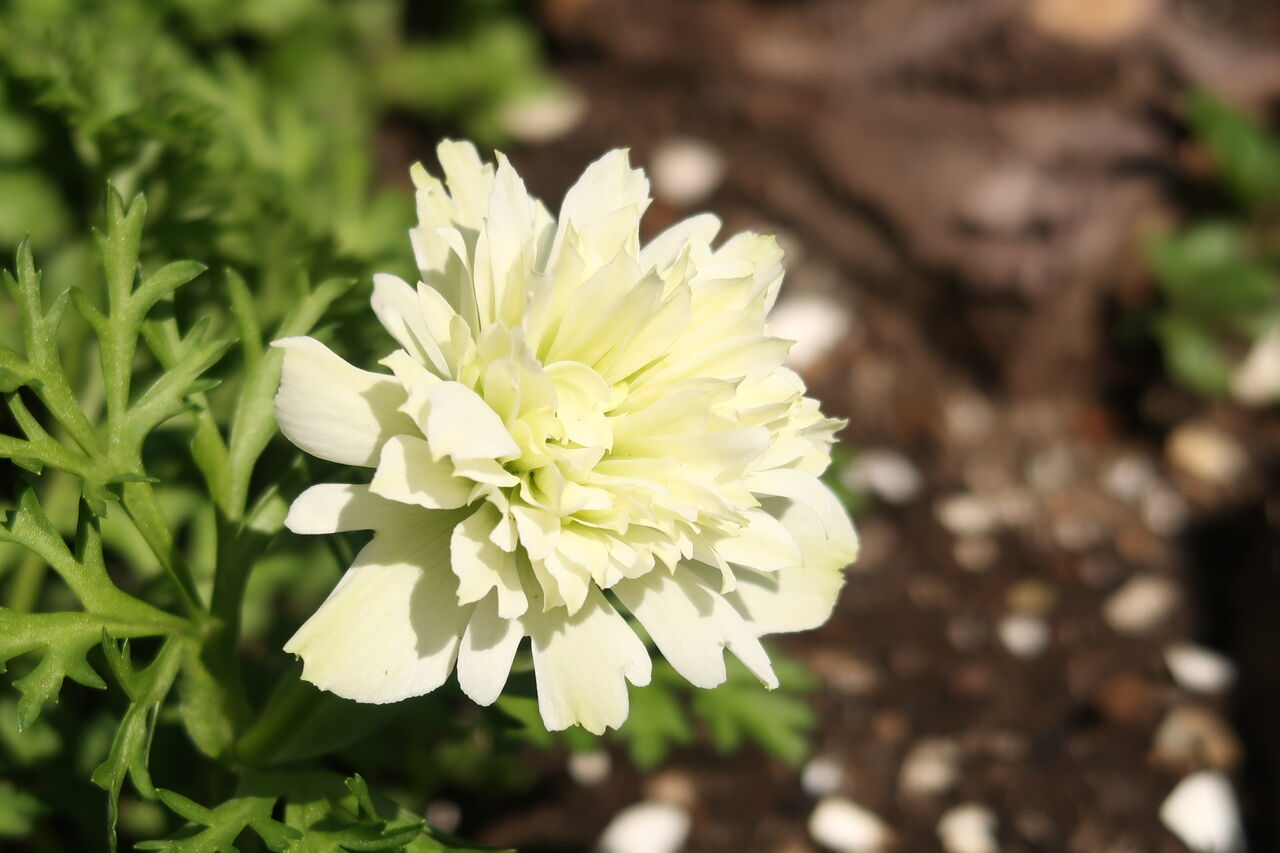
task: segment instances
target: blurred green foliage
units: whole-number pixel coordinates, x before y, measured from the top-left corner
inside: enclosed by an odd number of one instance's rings
[[[1248,403],[1280,399],[1280,384],[1259,388],[1243,389],[1242,366],[1266,337],[1280,329],[1280,138],[1219,100],[1204,94],[1192,97],[1187,116],[1196,141],[1208,151],[1228,202],[1226,211],[1215,218],[1194,222],[1175,232],[1154,236],[1146,242],[1146,256],[1164,296],[1164,305],[1155,319],[1154,327],[1170,376],[1190,389],[1210,396],[1234,392]]]

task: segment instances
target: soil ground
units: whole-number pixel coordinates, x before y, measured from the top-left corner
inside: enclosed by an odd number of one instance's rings
[[[1209,88],[1247,108],[1266,111],[1280,93],[1280,8],[1270,1],[1214,3],[897,0],[750,2],[743,0],[548,0],[539,11],[558,70],[587,100],[583,121],[563,138],[511,152],[537,195],[556,200],[584,164],[614,144],[632,147],[637,162],[650,166],[675,139],[696,138],[724,165],[723,179],[695,205],[722,215],[728,232],[748,228],[779,232],[789,253],[788,295],[814,297],[848,317],[848,331],[804,369],[815,394],[852,423],[843,437],[864,456],[905,462],[921,486],[860,516],[864,547],[833,620],[823,629],[785,642],[821,676],[816,754],[840,768],[834,791],[880,816],[904,851],[939,851],[938,820],[953,805],[975,802],[995,814],[1000,851],[1185,851],[1157,816],[1175,783],[1197,769],[1218,768],[1234,779],[1253,851],[1280,850],[1280,659],[1277,471],[1280,425],[1274,414],[1196,398],[1166,384],[1158,353],[1135,329],[1156,295],[1140,261],[1140,235],[1213,204],[1200,159],[1180,124],[1181,97],[1191,88]],[[532,799],[491,819],[463,821],[467,836],[528,851],[590,850],[613,813],[644,797],[677,790],[694,816],[687,851],[817,851],[805,826],[816,803],[795,772],[754,752],[727,759],[701,748],[684,751],[656,777],[636,774],[617,756],[607,780],[586,787],[553,770]],[[1164,655],[1178,642],[1194,642],[1223,652],[1239,669],[1233,690],[1199,695],[1172,679]],[[1227,440],[1248,463],[1215,480],[1169,442],[1189,426]],[[923,791],[902,766],[932,748],[958,769],[954,780]],[[653,232],[691,211],[659,193],[646,222]],[[1177,725],[1194,730],[1191,747],[1157,743],[1157,731]],[[1126,623],[1115,598],[1127,590],[1147,609]]]

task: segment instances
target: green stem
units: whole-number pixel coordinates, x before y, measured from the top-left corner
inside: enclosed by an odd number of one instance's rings
[[[240,738],[235,747],[236,758],[245,765],[261,767],[268,766],[290,738],[324,703],[324,694],[312,685],[297,678],[287,682],[272,695],[266,706],[255,721]]]
[[[32,612],[38,603],[48,565],[39,557],[30,551],[26,551],[11,583],[7,597],[7,608],[21,612]]]
[[[149,483],[127,483],[122,487],[123,505],[135,527],[147,543],[172,581],[185,611],[192,617],[203,617],[205,613],[189,568],[177,548],[152,487]]]

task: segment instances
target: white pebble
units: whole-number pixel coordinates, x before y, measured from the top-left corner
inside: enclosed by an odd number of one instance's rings
[[[1236,679],[1236,668],[1230,660],[1213,651],[1191,643],[1178,643],[1167,647],[1164,656],[1166,665],[1177,683],[1185,689],[1206,694],[1218,694],[1230,688]]]
[[[801,784],[806,793],[813,797],[818,798],[835,793],[842,784],[844,775],[843,767],[838,761],[831,757],[819,756],[809,761],[802,770],[801,777]]]
[[[1233,436],[1213,425],[1204,423],[1189,423],[1177,427],[1168,439],[1167,452],[1172,463],[1198,479],[1216,486],[1229,486],[1246,472],[1249,462],[1248,457],[1243,448]]]
[[[718,149],[704,141],[688,138],[671,138],[659,144],[652,154],[651,171],[656,196],[680,208],[699,204],[711,195],[722,183],[727,169],[725,158]]]
[[[599,784],[607,778],[611,770],[611,759],[609,754],[601,749],[595,751],[570,754],[568,761],[568,772],[571,778],[578,784],[585,787],[591,787]]]
[[[1165,826],[1195,853],[1227,853],[1238,848],[1242,839],[1242,830],[1237,802],[1230,784],[1225,776],[1215,771],[1202,771],[1187,777],[1178,784],[1161,806],[1160,817]]]
[[[1280,400],[1280,324],[1274,324],[1265,335],[1255,341],[1246,357],[1231,378],[1231,392],[1236,399],[1248,405],[1263,406]]]
[[[852,324],[850,314],[846,307],[827,297],[816,294],[802,294],[781,300],[769,315],[769,325],[773,336],[794,341],[786,359],[786,365],[803,373],[819,364],[831,349],[849,334]]]
[[[809,832],[816,841],[840,853],[877,853],[887,847],[892,839],[892,833],[877,815],[845,798],[830,796],[821,800],[811,815],[808,824]]]
[[[578,125],[586,112],[587,105],[584,97],[575,91],[561,87],[519,100],[504,109],[501,114],[501,120],[505,128],[514,138],[527,143],[547,143],[566,135]]]
[[[918,495],[923,484],[923,478],[917,466],[906,456],[893,450],[880,448],[861,452],[841,474],[843,484],[856,491],[868,491],[892,504],[906,504]]]
[[[1179,589],[1169,578],[1153,575],[1140,575],[1131,579],[1109,597],[1104,604],[1103,611],[1107,623],[1117,632],[1129,634],[1141,634],[1153,630],[1171,614],[1179,600]]]
[[[1127,504],[1136,505],[1157,481],[1157,473],[1153,464],[1147,457],[1136,454],[1128,454],[1114,459],[1103,471],[1100,479],[1104,490],[1112,497]]]
[[[996,540],[988,536],[962,536],[955,541],[952,548],[953,558],[960,567],[972,572],[984,572],[994,566],[1000,555],[1000,546]]]
[[[1190,514],[1186,499],[1177,491],[1164,485],[1158,485],[1147,492],[1142,499],[1141,508],[1143,519],[1149,529],[1161,536],[1173,536],[1180,532],[1186,524]]]
[[[1048,646],[1050,638],[1049,627],[1042,618],[1031,614],[1015,613],[1004,616],[998,624],[998,633],[1003,644],[1012,654],[1020,658],[1029,659],[1039,656]]]
[[[676,853],[683,845],[688,835],[691,821],[686,810],[669,803],[650,801],[643,801],[627,807],[617,814],[605,829],[596,848],[597,853]]]
[[[958,746],[953,740],[942,738],[927,738],[915,744],[904,759],[899,776],[899,788],[907,796],[922,797],[944,794],[954,786],[959,778],[959,763],[960,751]]]
[[[951,533],[961,536],[980,536],[991,532],[997,525],[998,517],[992,506],[982,499],[967,493],[958,493],[939,500],[935,507],[935,512],[939,520]]]
[[[954,808],[945,813],[939,821],[937,832],[943,847],[949,853],[998,853],[999,847],[996,837],[997,819],[993,812],[984,806],[976,804],[966,804]]]

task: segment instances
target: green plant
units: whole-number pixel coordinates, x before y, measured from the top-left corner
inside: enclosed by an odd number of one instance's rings
[[[1210,95],[1193,96],[1188,115],[1193,133],[1212,158],[1217,175],[1233,206],[1228,216],[1196,222],[1174,232],[1151,237],[1146,244],[1147,259],[1164,296],[1164,305],[1155,319],[1155,330],[1171,377],[1193,390],[1212,396],[1232,392],[1247,402],[1262,403],[1280,397],[1280,383],[1275,374],[1274,337],[1280,333],[1280,182],[1280,139]]]

